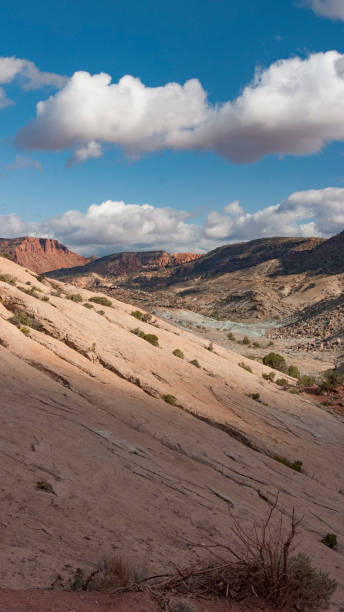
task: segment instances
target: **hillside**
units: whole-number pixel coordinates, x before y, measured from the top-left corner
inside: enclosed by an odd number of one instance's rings
[[[24,237],[9,239],[0,238],[0,254],[9,254],[14,261],[22,266],[30,269],[38,274],[42,274],[49,271],[58,268],[67,268],[84,265],[89,259],[71,251],[66,247],[56,240],[46,238]]]
[[[171,558],[177,565],[202,557],[201,545],[221,544],[233,539],[231,514],[248,528],[265,517],[278,490],[280,511],[287,517],[294,506],[297,514],[304,516],[299,537],[300,549],[310,554],[316,567],[328,572],[340,582],[333,600],[335,608],[344,602],[342,505],[343,419],[300,395],[291,393],[261,377],[271,369],[216,345],[212,352],[205,341],[156,318],[147,323],[132,316],[132,306],[113,299],[111,307],[89,301],[96,294],[80,288],[80,303],[74,287],[46,279],[42,282],[13,262],[0,257],[0,346],[2,493],[0,568],[0,585],[15,589],[47,587],[60,575],[66,582],[80,566],[91,572],[97,562],[106,555],[125,555],[137,564],[144,564],[154,571],[169,568]],[[320,540],[329,531],[339,535],[338,550],[330,550]],[[276,455],[304,464],[300,474],[274,459]],[[146,334],[157,335],[159,347],[130,332],[138,327]],[[177,347],[185,355],[183,360],[172,353]],[[16,315],[19,328],[8,320]],[[259,401],[248,396],[259,391]]]

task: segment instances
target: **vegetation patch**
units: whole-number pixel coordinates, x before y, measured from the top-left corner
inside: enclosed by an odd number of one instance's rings
[[[287,366],[284,357],[274,352],[270,352],[270,353],[263,357],[263,364],[268,366],[276,370],[278,370],[282,372],[286,372],[287,370]]]
[[[34,317],[29,315],[24,311],[16,310],[13,316],[8,319],[8,321],[17,327],[20,328],[23,326],[27,328],[31,328],[36,330],[40,330],[42,326],[39,321],[37,321]]]
[[[36,488],[39,490],[56,495],[56,494],[51,484],[48,482],[44,480],[40,480],[36,482]]]
[[[299,369],[294,365],[290,365],[288,368],[287,372],[289,376],[296,379],[300,379],[301,375]]]
[[[173,351],[173,355],[181,359],[184,359],[184,353],[178,348]]]
[[[251,342],[248,336],[245,336],[242,341],[242,344],[245,345],[250,345],[251,343]]]
[[[303,470],[302,471],[303,462],[299,460],[297,460],[293,462],[290,461],[286,458],[282,456],[277,455],[273,455],[273,459],[286,466],[296,471],[301,473]]]
[[[177,399],[174,395],[170,394],[165,394],[167,395],[163,395],[162,398],[165,402],[171,405],[175,405],[177,400]]]
[[[252,370],[250,366],[243,362],[238,363],[239,366],[249,372],[252,373]]]
[[[158,337],[156,335],[152,334],[147,334],[144,332],[139,328],[136,328],[130,331],[132,333],[145,340],[151,344],[156,347],[160,346],[159,345]]]
[[[88,309],[92,309],[94,308],[93,304],[92,304],[88,302],[87,302],[83,304],[84,307]]]
[[[332,549],[336,548],[337,544],[337,537],[335,534],[331,533],[327,533],[322,539],[321,541],[328,547]]]
[[[138,310],[136,310],[131,312],[131,315],[137,319],[144,322],[148,322],[151,321],[152,317],[153,316],[149,313],[144,313]]]
[[[14,286],[16,285],[17,279],[11,275],[7,274],[0,274],[0,281],[1,281]]]
[[[195,367],[199,368],[201,367],[197,359],[194,359],[190,361],[190,364],[194,365]]]
[[[108,298],[100,296],[94,296],[90,298],[89,297],[89,302],[91,302],[104,306],[111,307],[112,305],[112,303]]]
[[[81,295],[79,294],[70,294],[66,296],[66,298],[74,302],[79,303],[83,301],[83,299]]]
[[[275,372],[272,371],[268,373],[263,373],[262,376],[264,379],[269,381],[272,382],[274,381],[276,375]]]

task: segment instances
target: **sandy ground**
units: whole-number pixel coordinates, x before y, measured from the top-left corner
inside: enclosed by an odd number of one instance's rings
[[[271,369],[214,343],[214,351],[206,350],[209,343],[158,318],[147,324],[132,317],[132,307],[114,300],[111,307],[96,305],[92,310],[82,306],[94,294],[80,289],[83,301],[77,304],[66,296],[75,293],[75,287],[64,287],[66,294],[54,296],[56,289],[50,281],[40,282],[31,274],[8,260],[0,260],[0,273],[17,277],[16,286],[0,280],[0,451],[1,455],[0,560],[0,586],[9,589],[48,588],[59,574],[67,584],[79,566],[91,572],[103,557],[118,555],[147,568],[171,571],[171,561],[181,566],[210,555],[209,548],[227,541],[238,547],[232,517],[237,518],[248,530],[265,518],[279,490],[278,507],[287,522],[293,506],[298,516],[304,516],[298,539],[299,549],[310,555],[316,567],[337,578],[339,585],[333,599],[333,611],[344,604],[343,417],[330,413],[306,397],[291,394],[261,377]],[[24,311],[41,323],[39,330],[28,328],[28,336],[8,321],[16,310]],[[274,460],[274,455],[304,462],[301,474]],[[159,337],[158,348],[130,332],[135,327]],[[338,549],[330,551],[320,540],[328,532],[338,534]],[[19,289],[34,286],[41,290],[34,296]],[[177,347],[184,353],[184,360],[172,355]],[[165,395],[175,396],[174,406],[163,400]],[[259,402],[248,395],[259,392]],[[189,363],[196,359],[200,367]]]

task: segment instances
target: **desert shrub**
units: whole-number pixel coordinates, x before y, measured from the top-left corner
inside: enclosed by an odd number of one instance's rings
[[[140,328],[136,328],[130,331],[132,333],[145,340],[154,346],[158,347],[159,345],[158,338],[156,335],[152,334],[145,334]]]
[[[163,576],[159,581],[153,579],[147,584],[158,595],[169,591],[174,595],[178,593],[198,598],[222,598],[234,602],[252,598],[252,594],[266,604],[268,610],[316,610],[327,608],[331,597],[336,588],[336,582],[324,573],[313,569],[310,558],[301,553],[293,554],[300,521],[296,520],[294,510],[288,524],[280,512],[276,510],[277,498],[263,524],[254,526],[251,532],[247,533],[236,520],[233,532],[241,544],[234,553],[233,548],[228,548],[232,554],[232,558],[213,561],[203,561],[192,567],[184,568],[167,577]],[[277,511],[280,517],[274,516]]]
[[[335,390],[338,386],[342,384],[344,380],[344,375],[340,373],[333,370],[330,370],[326,372],[323,380],[319,386],[320,391],[323,392]]]
[[[179,358],[184,359],[184,353],[178,348],[173,351],[173,355]]]
[[[143,338],[145,340],[154,346],[157,347],[159,346],[158,337],[154,334],[145,334]]]
[[[301,375],[299,369],[294,365],[290,365],[287,372],[289,376],[290,376],[293,378],[299,379]]]
[[[299,379],[299,385],[302,386],[312,386],[316,383],[315,382],[314,378],[308,375],[302,375]]]
[[[77,568],[71,580],[70,585],[71,590],[78,591],[100,591],[112,593],[118,590],[125,590],[139,581],[142,581],[146,576],[146,572],[145,568],[135,568],[130,565],[124,559],[117,557],[112,558],[106,558],[99,563],[95,570],[89,574],[85,574],[81,568]]]
[[[249,372],[252,373],[252,371],[251,367],[243,362],[238,363],[239,366]]]
[[[256,348],[260,348],[260,343],[256,341],[253,342],[253,347]]]
[[[287,379],[283,378],[280,378],[276,380],[276,384],[283,387],[287,388],[289,384]]]
[[[275,372],[272,371],[268,373],[262,373],[262,377],[266,380],[273,382],[275,378]]]
[[[44,480],[40,480],[36,482],[36,488],[39,490],[49,493],[56,494],[51,484],[48,482]]]
[[[13,260],[13,255],[9,254],[11,253],[5,252],[0,252],[0,257],[7,258],[5,259]]]
[[[213,352],[214,348],[214,346],[212,342],[211,341],[207,347],[206,347],[208,351]]]
[[[30,331],[29,328],[25,327],[20,327],[20,331],[25,335],[28,336],[30,335]]]
[[[149,313],[144,313],[138,310],[131,312],[131,315],[139,320],[144,322],[148,322],[151,321],[152,317],[153,316]]]
[[[17,310],[12,317],[7,320],[14,325],[19,328],[22,326],[27,327],[38,330],[41,329],[41,324],[34,317],[27,314],[26,312]]]
[[[162,398],[165,402],[169,404],[174,405],[176,404],[177,399],[174,395],[170,394],[166,394],[162,396]]]
[[[26,284],[27,285],[31,285],[31,281],[26,281],[25,285]]]
[[[105,311],[101,310],[96,311],[97,313],[98,314],[102,316],[105,315]]]
[[[303,461],[297,460],[293,462],[289,461],[287,458],[277,455],[273,455],[273,459],[294,470],[298,472],[302,472]]]
[[[90,298],[89,297],[89,302],[91,302],[104,306],[111,307],[112,305],[112,303],[108,298],[100,296],[94,296]]]
[[[285,372],[287,368],[286,363],[284,357],[274,352],[270,352],[270,353],[265,356],[264,355],[263,361],[264,365],[266,365],[282,372]]]
[[[79,303],[83,301],[83,299],[81,295],[79,294],[70,294],[66,296],[66,298],[73,301],[74,302]]]
[[[11,275],[7,274],[0,274],[0,281],[4,282],[11,285],[16,285],[16,283],[17,279]]]
[[[250,339],[247,337],[249,336],[245,336],[242,341],[242,344],[245,345],[250,345],[251,343]]]
[[[195,367],[199,368],[201,367],[197,359],[194,359],[190,361],[190,364],[194,365]]]
[[[48,302],[49,301],[49,297],[48,296],[44,296],[41,298],[43,302]]]
[[[332,549],[336,547],[337,545],[337,537],[335,534],[331,533],[328,533],[322,538],[321,542],[325,544],[327,546]]]
[[[252,393],[248,394],[248,396],[249,397],[254,400],[256,401],[260,401],[260,393]]]
[[[235,340],[236,342],[236,339],[233,333],[231,332],[230,331],[227,335],[228,339],[234,342]]]
[[[83,304],[84,307],[88,309],[93,309],[94,307],[91,303],[87,302]]]

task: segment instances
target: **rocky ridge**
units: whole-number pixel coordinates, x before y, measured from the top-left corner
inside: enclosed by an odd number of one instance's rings
[[[71,251],[57,240],[46,238],[27,237],[8,239],[0,238],[0,255],[5,254],[10,255],[14,262],[35,272],[41,274],[57,268],[69,268],[86,264],[90,259]]]

